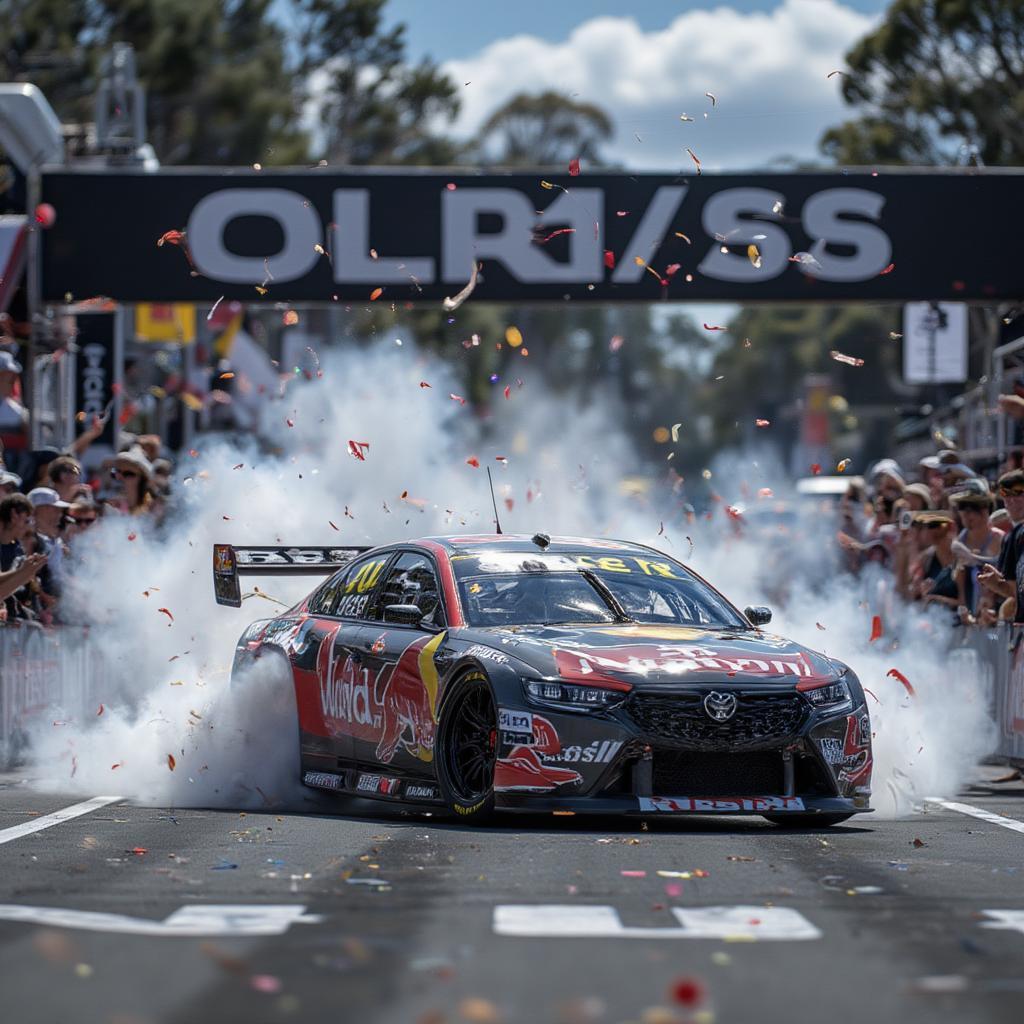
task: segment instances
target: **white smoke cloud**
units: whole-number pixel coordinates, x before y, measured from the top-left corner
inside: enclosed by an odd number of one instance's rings
[[[505,532],[608,535],[650,543],[693,565],[740,607],[776,597],[780,578],[791,582],[786,606],[771,628],[850,663],[878,700],[868,699],[876,733],[876,804],[884,813],[907,813],[913,798],[954,793],[991,738],[982,696],[971,680],[951,672],[935,637],[948,627],[886,614],[886,642],[868,645],[872,612],[855,584],[838,579],[825,592],[800,582],[794,564],[814,565],[830,538],[731,539],[720,509],[714,523],[682,524],[678,514],[659,509],[657,496],[627,497],[619,481],[638,470],[638,459],[614,425],[622,414],[612,402],[593,401],[579,412],[524,373],[525,385],[494,401],[495,415],[484,431],[467,406],[449,397],[457,388],[444,364],[426,361],[408,340],[399,348],[390,340],[371,350],[333,351],[323,358],[324,378],[311,384],[293,383],[275,410],[282,455],[268,456],[249,446],[205,438],[195,459],[186,457],[177,489],[184,504],[163,538],[126,519],[107,518],[81,545],[76,591],[79,613],[100,640],[112,670],[97,698],[105,707],[85,723],[43,724],[33,737],[32,775],[45,787],[89,793],[117,792],[148,803],[182,806],[267,806],[300,801],[293,713],[270,700],[281,689],[271,667],[233,691],[226,685],[236,639],[248,623],[295,601],[311,587],[307,577],[280,582],[254,579],[267,596],[250,596],[237,611],[214,604],[210,552],[213,544],[371,544],[434,534],[491,532],[493,520],[483,467],[492,466]],[[734,459],[710,481],[736,490],[745,471],[752,493],[771,484],[767,463]],[[918,696],[911,699],[887,672],[895,666],[913,681]],[[365,462],[349,455],[348,441],[368,442]]]
[[[565,41],[553,42],[526,33],[493,42],[472,58],[445,62],[444,69],[461,89],[462,110],[455,127],[458,133],[470,137],[496,108],[519,92],[561,91],[605,108],[616,122],[617,134],[606,155],[631,169],[668,170],[680,167],[692,170],[686,146],[698,153],[705,170],[739,170],[759,167],[780,156],[814,159],[822,130],[846,117],[839,93],[840,76],[828,79],[829,73],[843,67],[843,54],[878,21],[835,0],[784,0],[769,12],[740,12],[726,5],[680,13],[663,31],[644,31],[630,17],[596,17],[579,25]],[[696,119],[692,124],[679,119],[684,113]],[[704,94],[715,94],[716,107]]]

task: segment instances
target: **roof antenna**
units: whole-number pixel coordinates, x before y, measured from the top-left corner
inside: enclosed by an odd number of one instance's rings
[[[497,509],[490,467],[488,465],[487,470],[488,479],[492,500],[492,504],[494,511],[494,518],[497,534],[501,535],[502,531]]]

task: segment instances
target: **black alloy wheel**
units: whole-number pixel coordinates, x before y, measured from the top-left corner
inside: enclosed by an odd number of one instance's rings
[[[438,780],[447,804],[462,820],[482,821],[489,817],[494,807],[494,777],[497,749],[497,709],[487,678],[481,672],[471,672],[457,681],[445,703],[436,746]]]

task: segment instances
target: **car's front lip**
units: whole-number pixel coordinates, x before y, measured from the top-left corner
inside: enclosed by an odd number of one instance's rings
[[[566,797],[513,792],[496,793],[496,808],[512,812],[587,815],[607,814],[652,817],[709,816],[817,815],[873,813],[873,808],[849,798],[839,797],[786,797],[781,794],[752,794],[742,797],[702,797],[698,795],[658,794],[648,797],[632,795],[600,795],[589,797]]]

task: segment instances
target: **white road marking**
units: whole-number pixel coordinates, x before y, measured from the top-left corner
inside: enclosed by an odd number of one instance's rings
[[[981,923],[981,927],[991,929],[1014,930],[1024,934],[1024,910],[1016,909],[1012,910],[985,910],[981,912],[994,920]]]
[[[935,804],[958,813],[974,817],[1016,832],[1024,833],[1024,822],[1010,818],[967,804],[936,798],[925,798],[926,803]]]
[[[727,906],[696,908],[671,908],[680,927],[628,927],[623,925],[615,908],[610,906],[556,905],[499,905],[494,908],[493,929],[497,935],[560,938],[720,939],[755,940],[806,940],[820,938],[822,933],[797,911],[782,907],[744,906]]]
[[[23,836],[37,832],[98,809],[102,807],[123,800],[122,796],[99,796],[15,826],[0,830],[0,845],[10,842]]]
[[[305,907],[301,905],[184,905],[161,922],[117,914],[46,907],[0,904],[0,920],[22,922],[53,927],[73,928],[91,931],[161,937],[226,937],[271,936],[284,934],[294,923],[319,923],[323,918],[317,915],[305,915]]]

